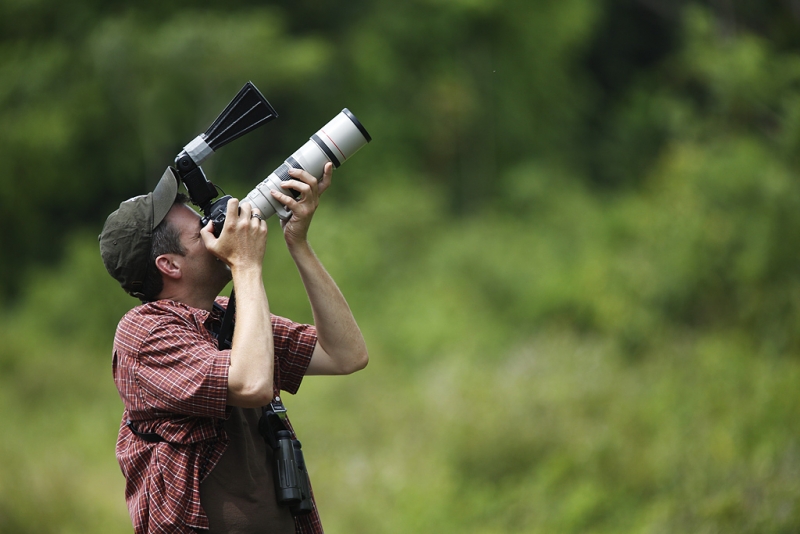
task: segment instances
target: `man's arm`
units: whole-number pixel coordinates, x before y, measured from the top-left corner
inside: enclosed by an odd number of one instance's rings
[[[240,206],[237,200],[233,199],[228,202],[225,224],[218,240],[214,238],[211,222],[201,233],[208,249],[230,267],[237,297],[236,326],[233,336],[228,377],[228,405],[243,407],[259,407],[270,403],[273,393],[274,345],[269,306],[262,278],[262,266],[266,243],[267,224],[259,218],[251,217],[252,209],[247,202]]]
[[[334,281],[324,268],[309,245],[306,243],[292,248],[291,253],[299,271],[311,304],[318,340],[307,373],[313,375],[339,375],[352,373],[364,368],[368,362],[368,353],[365,341],[347,302]]]
[[[312,250],[307,240],[308,227],[319,202],[319,196],[331,184],[332,166],[329,162],[325,167],[321,182],[305,171],[291,169],[290,174],[295,179],[285,182],[283,186],[300,192],[300,198],[296,200],[277,191],[272,191],[273,196],[293,212],[290,220],[282,222],[287,246],[298,269],[310,301],[318,338],[318,342],[306,374],[330,375],[349,374],[364,368],[368,362],[368,353],[365,341],[353,315],[343,295]]]

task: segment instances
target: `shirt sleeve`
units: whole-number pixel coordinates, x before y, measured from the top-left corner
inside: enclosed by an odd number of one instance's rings
[[[222,418],[226,417],[228,374],[230,363],[230,350],[219,351],[212,337],[203,330],[196,328],[177,317],[159,321],[141,345],[135,377],[145,403],[154,410],[193,416]]]
[[[276,384],[278,388],[294,395],[299,388],[308,367],[317,342],[317,334],[316,329],[313,325],[301,324],[279,316],[272,316],[272,322],[275,356],[277,363]]]

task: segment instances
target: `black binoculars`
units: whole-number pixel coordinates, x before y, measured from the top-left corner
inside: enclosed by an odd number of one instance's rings
[[[273,477],[277,504],[288,506],[293,515],[302,515],[310,513],[313,509],[310,481],[300,441],[294,438],[291,432],[287,430],[283,420],[287,411],[277,397],[268,407],[264,407],[262,416],[259,421],[258,429],[267,444],[273,451]]]
[[[288,505],[293,515],[303,515],[311,512],[313,508],[309,478],[305,463],[300,441],[292,438],[291,432],[285,430],[277,431],[277,448],[274,452],[274,463],[275,469],[273,478],[275,483],[276,497],[279,504]]]

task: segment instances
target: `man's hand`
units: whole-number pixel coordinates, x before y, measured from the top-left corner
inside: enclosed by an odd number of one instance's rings
[[[260,216],[259,210],[251,208],[250,204],[246,202],[239,205],[238,199],[230,199],[227,204],[226,217],[223,229],[218,239],[214,235],[212,222],[201,230],[201,236],[207,249],[215,256],[229,266],[232,271],[239,268],[256,267],[260,269],[262,265],[266,246],[267,224]]]
[[[331,163],[327,163],[324,168],[322,179],[319,181],[308,172],[298,169],[290,169],[289,173],[294,179],[285,181],[281,186],[286,189],[291,189],[300,193],[300,197],[296,200],[290,196],[282,194],[278,191],[271,190],[273,197],[287,207],[292,213],[290,218],[281,222],[287,246],[292,247],[306,242],[308,230],[312,218],[318,206],[321,194],[330,186],[334,167]]]

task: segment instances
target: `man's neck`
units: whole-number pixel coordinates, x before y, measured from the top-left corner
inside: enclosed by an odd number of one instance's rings
[[[212,311],[215,300],[217,295],[203,294],[204,295],[192,294],[185,294],[179,291],[167,291],[166,289],[159,294],[158,299],[166,299],[181,303],[191,307],[208,311]]]

